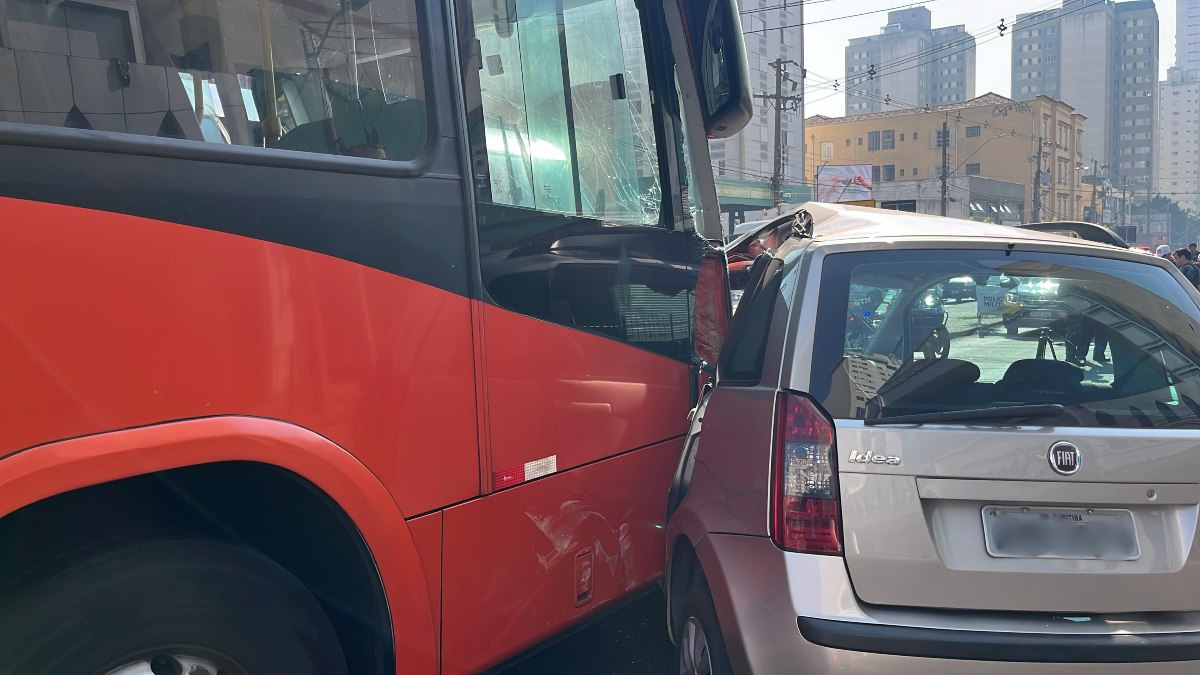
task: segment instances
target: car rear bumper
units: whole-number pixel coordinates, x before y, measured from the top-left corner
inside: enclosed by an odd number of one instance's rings
[[[1039,663],[1131,663],[1173,661],[1200,661],[1200,632],[1145,634],[1048,634],[1005,632],[989,632],[888,625],[799,617],[798,626],[802,636],[810,643],[837,649],[929,658]]]
[[[1154,618],[1121,619],[1121,624],[1107,622],[1104,617],[1054,617],[1046,615],[887,608],[862,605],[856,600],[841,557],[796,554],[780,551],[768,538],[732,535],[707,535],[696,548],[713,597],[722,633],[736,673],[828,672],[832,673],[933,675],[969,672],[973,675],[1044,673],[1051,675],[1080,672],[1078,664],[1087,662],[1087,673],[1148,675],[1200,672],[1200,614],[1173,613]]]

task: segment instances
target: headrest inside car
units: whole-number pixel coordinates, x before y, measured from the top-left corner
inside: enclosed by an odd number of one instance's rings
[[[1084,377],[1084,370],[1067,362],[1048,359],[1021,359],[1013,362],[1006,371],[1001,381],[1006,382],[1060,382],[1081,383]]]
[[[968,361],[957,359],[923,359],[908,362],[896,372],[880,390],[879,395],[885,395],[892,401],[917,392],[927,395],[937,391],[978,381],[981,373],[977,365]]]

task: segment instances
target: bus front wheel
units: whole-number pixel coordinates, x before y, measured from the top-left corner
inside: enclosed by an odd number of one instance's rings
[[[246,548],[202,540],[148,541],[103,551],[43,573],[7,592],[0,605],[0,673],[77,673],[87,675],[132,675],[136,673],[210,673],[214,675],[343,675],[347,670],[335,630],[318,602],[296,578],[265,556]]]

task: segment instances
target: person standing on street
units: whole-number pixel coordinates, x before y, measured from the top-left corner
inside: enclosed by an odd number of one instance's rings
[[[1200,270],[1191,262],[1188,249],[1182,248],[1174,252],[1172,258],[1174,263],[1194,287],[1200,288]]]
[[[1192,262],[1197,262],[1197,258],[1198,252],[1196,243],[1190,243],[1187,248],[1189,253],[1189,257]]]
[[[1172,255],[1172,251],[1168,245],[1163,244],[1158,246],[1155,252],[1156,257],[1171,259]]]

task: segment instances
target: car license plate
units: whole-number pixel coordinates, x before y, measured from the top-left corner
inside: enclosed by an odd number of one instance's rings
[[[1083,559],[1122,561],[1135,560],[1141,556],[1132,511],[1120,509],[1036,507],[988,505],[982,509],[986,551],[994,558],[1038,558]]]
[[[1050,310],[1033,310],[1029,312],[1031,317],[1036,318],[1053,318],[1056,314]]]

